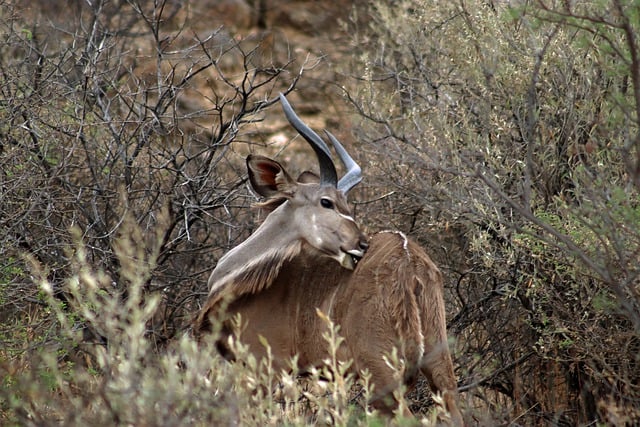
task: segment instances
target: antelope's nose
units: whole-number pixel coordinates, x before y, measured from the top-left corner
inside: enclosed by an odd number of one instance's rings
[[[368,250],[369,245],[367,241],[363,239],[361,239],[358,244],[360,250],[362,250],[362,252],[366,252],[367,248]]]

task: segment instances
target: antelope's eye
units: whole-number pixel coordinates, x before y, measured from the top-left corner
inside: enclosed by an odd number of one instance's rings
[[[322,198],[320,202],[322,207],[329,209],[333,209],[334,208],[334,204],[333,201],[327,198]]]

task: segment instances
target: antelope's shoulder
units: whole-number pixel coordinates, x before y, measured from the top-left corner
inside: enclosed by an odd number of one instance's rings
[[[412,267],[420,265],[439,274],[439,270],[422,246],[402,232],[395,230],[385,230],[374,234],[370,237],[369,248],[365,256],[361,263],[365,262],[371,267],[382,265]]]

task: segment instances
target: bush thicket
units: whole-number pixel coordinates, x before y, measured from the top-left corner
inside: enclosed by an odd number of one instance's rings
[[[423,243],[446,274],[448,319],[465,416],[469,423],[542,425],[606,423],[625,426],[640,422],[640,2],[631,0],[593,2],[436,0],[352,2],[71,0],[63,12],[46,1],[0,1],[0,425],[221,425],[382,424],[375,414],[358,404],[370,390],[352,391],[353,382],[334,358],[306,381],[270,370],[269,361],[256,361],[237,343],[240,363],[224,363],[211,347],[197,348],[186,331],[206,292],[206,279],[218,257],[250,234],[256,222],[248,208],[254,199],[246,189],[243,156],[254,150],[277,152],[283,149],[281,113],[268,117],[276,93],[294,90],[303,112],[339,132],[364,168],[365,180],[353,193],[356,214],[366,229],[399,228]],[[427,403],[422,385],[410,403],[426,424],[447,417]],[[289,146],[284,153],[302,170],[309,160]],[[334,109],[354,112],[335,121]],[[336,335],[327,337],[334,349],[341,339]]]
[[[145,285],[145,291],[162,295],[161,312],[152,328],[159,345],[167,341],[193,312],[214,259],[247,234],[242,216],[250,202],[245,191],[241,153],[251,151],[250,140],[261,142],[252,123],[258,122],[279,91],[291,90],[307,65],[290,59],[285,48],[266,56],[263,43],[273,47],[274,42],[259,34],[240,38],[214,21],[191,25],[199,10],[178,2],[69,2],[70,10],[62,13],[45,1],[27,6],[18,2],[1,2],[2,65],[0,124],[0,162],[2,177],[0,244],[3,319],[31,317],[32,303],[41,303],[20,256],[26,253],[45,266],[56,296],[64,303],[66,296],[59,286],[69,273],[70,227],[82,229],[82,239],[88,248],[87,260],[115,277],[122,267],[111,247],[125,215],[130,215],[148,233],[158,229],[157,214],[164,207],[170,211],[154,271]],[[114,292],[127,292],[116,281]]]
[[[360,115],[360,138],[374,161],[368,170],[371,200],[383,193],[371,223],[395,223],[428,246],[448,275],[451,336],[456,338],[458,373],[471,406],[495,408],[495,415],[526,424],[610,422],[614,424],[637,423],[640,418],[640,108],[640,4],[636,1],[574,2],[520,1],[511,2],[407,0],[398,2],[375,2],[369,22],[353,17],[357,45],[362,47],[354,63],[358,81],[347,94]]]

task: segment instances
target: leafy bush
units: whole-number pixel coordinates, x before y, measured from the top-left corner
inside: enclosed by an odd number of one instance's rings
[[[361,115],[361,132],[378,172],[374,192],[387,195],[372,222],[395,223],[426,242],[449,274],[450,304],[458,308],[449,329],[457,339],[459,371],[471,405],[495,404],[495,417],[526,419],[526,423],[607,421],[620,425],[638,419],[638,351],[640,328],[640,223],[638,215],[640,180],[640,67],[638,39],[640,7],[637,2],[506,2],[406,0],[397,3],[375,2],[371,9],[372,23],[356,33],[363,47],[353,66],[365,71],[359,83],[346,93]]]

